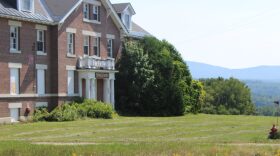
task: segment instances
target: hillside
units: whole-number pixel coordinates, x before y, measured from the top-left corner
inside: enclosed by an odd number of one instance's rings
[[[222,77],[226,78],[233,77],[243,80],[261,80],[280,81],[280,66],[261,66],[249,68],[239,69],[232,69],[215,66],[207,64],[189,61],[187,61],[187,63],[191,72],[193,77],[197,79],[202,78],[213,78]]]

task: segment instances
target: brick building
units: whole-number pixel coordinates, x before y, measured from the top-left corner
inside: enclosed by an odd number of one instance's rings
[[[82,97],[102,101],[114,105],[114,83],[116,70],[115,69],[115,61],[121,56],[122,44],[122,40],[126,37],[140,38],[150,34],[132,21],[132,16],[136,13],[130,3],[113,4],[108,0],[0,0],[0,106],[0,122],[16,122],[21,119],[24,120],[28,114],[28,110],[32,111],[37,107],[45,106],[52,109],[58,105],[72,100],[77,97]]]

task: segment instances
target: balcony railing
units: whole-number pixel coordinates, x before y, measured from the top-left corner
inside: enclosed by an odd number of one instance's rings
[[[87,69],[104,70],[115,70],[115,59],[113,58],[101,59],[100,57],[92,56],[87,56],[83,57],[80,57],[79,60],[78,64],[78,68],[83,69]]]

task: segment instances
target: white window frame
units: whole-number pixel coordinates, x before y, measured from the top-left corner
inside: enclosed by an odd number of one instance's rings
[[[45,45],[45,30],[37,30],[37,54],[40,53],[44,53],[45,54],[46,53],[45,48],[46,50]],[[38,50],[38,46],[39,48],[38,43],[41,42],[42,44],[42,50]],[[43,34],[42,35],[42,36],[39,35]]]
[[[20,68],[17,68],[14,67],[10,68],[10,95],[19,95],[20,93],[20,84],[19,86],[20,82]],[[11,77],[16,76],[13,78]]]
[[[131,16],[128,14],[124,14],[124,22],[128,29],[130,30],[131,26]]]
[[[90,18],[89,8],[89,4],[88,3],[84,3],[83,8],[83,18],[89,20]]]
[[[88,56],[89,54],[89,46],[90,40],[90,36],[86,35],[85,35],[83,39],[83,43],[84,41],[83,46],[83,51],[84,55]],[[86,46],[87,48],[87,55],[85,52]]]
[[[100,8],[102,8],[98,5],[94,5],[92,6],[93,10],[92,8],[93,14],[93,21],[100,22],[101,18],[100,17]],[[96,15],[96,20],[95,18]]]
[[[13,53],[20,53],[19,50],[19,45],[20,33],[19,35],[20,31],[19,32],[20,27],[19,26],[15,26],[11,25],[10,28],[10,52]]]
[[[67,54],[74,55],[75,54],[74,45],[74,38],[75,34],[70,32],[67,32]]]
[[[94,36],[93,43],[94,41],[93,46],[93,51],[94,55],[100,57],[100,44],[101,38],[97,36],[95,38]],[[96,54],[95,47],[97,49],[97,53]]]
[[[108,57],[113,58],[113,40],[115,40],[111,38],[107,38],[107,53]]]
[[[21,8],[18,10],[25,12],[31,12],[29,13],[34,12],[34,0],[22,0],[18,0],[19,4],[19,8]],[[29,8],[24,8],[24,2],[28,2],[29,1],[30,3]]]
[[[37,94],[40,95],[45,95],[46,93],[46,71],[48,67],[46,66],[48,65],[36,64],[37,74]],[[40,79],[42,78],[43,80]],[[41,82],[42,81],[44,82]]]
[[[75,91],[74,92],[75,82],[74,84],[75,80],[75,71],[73,70],[67,70],[67,94],[70,95],[74,95],[74,93]]]

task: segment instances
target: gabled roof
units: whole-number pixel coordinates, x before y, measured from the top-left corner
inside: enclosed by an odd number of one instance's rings
[[[42,3],[45,7],[51,17],[54,21],[58,22],[63,19],[72,8],[79,2],[81,1],[79,0],[41,0]]]
[[[15,19],[21,20],[23,19],[29,21],[41,23],[47,24],[51,24],[53,21],[47,16],[42,13],[37,11],[37,10],[33,13],[28,13],[22,12],[17,10],[16,6],[13,6],[9,3],[7,3],[7,0],[0,0],[0,17],[10,18]]]
[[[130,37],[142,38],[146,36],[154,36],[152,35],[147,31],[134,22],[132,22],[132,26],[131,30],[129,34]]]
[[[132,12],[133,12],[133,15],[137,14],[136,13],[134,9],[131,4],[132,3],[116,3],[114,4],[113,5],[113,6],[115,10],[117,13],[121,13],[125,11],[128,7],[130,7]]]

